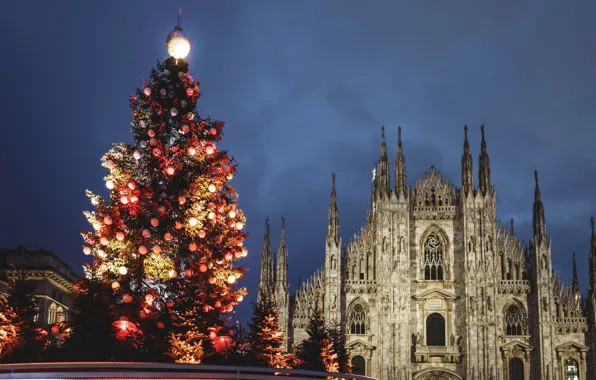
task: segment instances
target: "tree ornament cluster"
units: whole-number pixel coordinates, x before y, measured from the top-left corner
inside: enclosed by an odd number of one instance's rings
[[[234,261],[248,255],[243,243],[247,235],[243,230],[246,221],[243,211],[237,207],[237,191],[228,183],[236,173],[236,163],[226,152],[217,148],[223,136],[224,122],[202,117],[197,113],[197,102],[200,96],[199,81],[194,81],[182,65],[176,65],[171,59],[163,63],[159,62],[151,72],[149,81],[130,98],[134,144],[118,143],[101,159],[108,172],[105,178],[109,200],[87,191],[95,210],[85,214],[93,230],[84,234],[83,254],[93,256],[93,265],[86,267],[86,276],[110,284],[117,299],[116,309],[121,318],[114,322],[117,329],[142,333],[148,323],[165,328],[177,337],[171,341],[183,352],[179,342],[187,332],[178,317],[183,314],[194,320],[202,318],[209,323],[201,323],[203,331],[194,331],[194,341],[205,339],[210,327],[219,336],[226,314],[230,313],[246,293],[246,289],[236,289],[235,284],[244,274],[245,268],[232,265]],[[193,298],[188,302],[178,302],[186,296]],[[194,346],[192,352],[204,352]]]

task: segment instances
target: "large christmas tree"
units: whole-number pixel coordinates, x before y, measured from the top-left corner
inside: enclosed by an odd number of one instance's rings
[[[84,213],[94,230],[84,234],[84,253],[93,256],[93,264],[87,268],[87,278],[92,276],[110,284],[117,297],[116,311],[119,318],[114,325],[122,331],[116,337],[133,340],[138,345],[160,346],[155,340],[162,336],[169,337],[170,354],[178,362],[200,362],[204,351],[212,349],[209,342],[226,333],[226,317],[246,294],[246,289],[235,289],[236,281],[244,275],[244,268],[232,265],[235,260],[245,256],[247,252],[243,246],[245,217],[237,205],[237,193],[229,183],[236,173],[236,163],[226,152],[217,148],[223,137],[224,122],[201,116],[197,110],[197,102],[200,96],[199,83],[190,76],[185,58],[191,48],[179,22],[167,40],[168,51],[172,57],[151,70],[150,79],[130,97],[130,106],[133,116],[132,128],[134,144],[118,143],[101,159],[108,172],[105,178],[109,199],[87,192],[96,211]]]

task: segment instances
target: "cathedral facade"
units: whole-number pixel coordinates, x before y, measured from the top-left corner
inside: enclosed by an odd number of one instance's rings
[[[411,186],[406,184],[406,165],[400,130],[392,184],[384,133],[378,162],[374,175],[371,202],[364,225],[346,244],[342,241],[334,175],[333,180],[323,264],[294,294],[290,293],[288,281],[288,253],[283,218],[281,242],[276,255],[271,251],[268,220],[261,260],[260,291],[272,291],[277,301],[281,325],[286,332],[288,350],[307,337],[306,328],[310,315],[315,308],[322,310],[326,321],[340,323],[348,337],[347,345],[355,372],[379,379],[420,380],[458,379],[481,380],[577,380],[596,379],[594,368],[594,349],[596,262],[596,236],[593,218],[590,254],[590,290],[586,301],[580,294],[575,259],[573,281],[569,285],[552,269],[551,240],[547,232],[537,173],[533,209],[533,235],[527,245],[515,234],[513,221],[503,224],[496,218],[496,190],[491,181],[490,163],[483,127],[478,169],[478,184],[474,183],[473,164],[465,126],[460,186],[450,183],[433,167]]]

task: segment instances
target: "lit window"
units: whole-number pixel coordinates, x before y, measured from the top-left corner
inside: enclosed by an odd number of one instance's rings
[[[56,303],[52,302],[48,309],[48,316],[47,320],[50,325],[55,323],[56,322],[57,314],[57,307]]]

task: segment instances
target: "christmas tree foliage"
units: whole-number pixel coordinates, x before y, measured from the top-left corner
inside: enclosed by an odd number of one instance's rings
[[[10,352],[10,356],[7,361],[19,362],[36,360],[49,341],[47,340],[48,332],[35,326],[35,318],[38,314],[38,307],[33,295],[34,285],[31,281],[27,281],[27,271],[19,270],[15,274],[9,281],[8,297],[5,303],[0,306],[1,320],[0,334],[8,336],[8,340],[4,348],[0,348],[0,351]]]
[[[251,351],[259,365],[277,368],[291,368],[290,357],[284,351],[282,346],[285,339],[283,332],[279,325],[279,321],[276,303],[269,294],[263,292],[259,298],[258,302],[253,306],[253,314],[250,324],[249,322]]]
[[[304,367],[311,370],[337,373],[339,368],[337,359],[338,355],[333,351],[333,343],[330,337],[329,332],[325,325],[325,321],[320,310],[315,309],[311,314],[307,328],[308,338],[299,344],[297,351],[297,355],[300,360],[304,362]]]
[[[22,347],[24,343],[21,334],[22,322],[13,309],[8,303],[1,299],[0,300],[0,359],[3,359]]]
[[[103,165],[109,170],[105,179],[109,194],[109,200],[87,191],[96,211],[84,213],[94,230],[83,234],[85,241],[83,252],[93,256],[93,265],[87,268],[87,277],[94,277],[111,286],[117,301],[114,310],[117,320],[113,323],[120,331],[115,337],[134,343],[136,347],[158,350],[166,344],[165,350],[178,362],[201,362],[204,351],[211,350],[205,340],[213,340],[226,331],[226,317],[246,294],[246,289],[236,289],[235,284],[244,274],[245,269],[233,265],[234,261],[247,255],[243,246],[245,217],[237,205],[237,194],[229,182],[236,173],[236,164],[226,151],[217,148],[223,137],[223,122],[200,116],[197,110],[199,83],[190,78],[185,60],[171,58],[163,63],[159,62],[151,72],[149,81],[130,98],[134,144],[117,143],[103,158]]]
[[[72,332],[64,344],[63,349],[69,356],[70,360],[97,361],[108,361],[114,358],[113,342],[115,330],[113,325],[114,317],[113,311],[114,305],[113,299],[114,295],[110,286],[96,281],[79,281],[75,286],[77,296],[75,300],[75,310],[72,321]]]
[[[350,356],[346,347],[346,343],[347,337],[342,331],[340,323],[335,323],[328,329],[329,337],[332,343],[333,351],[337,356],[337,363],[339,372],[348,374],[352,372],[351,371]]]

